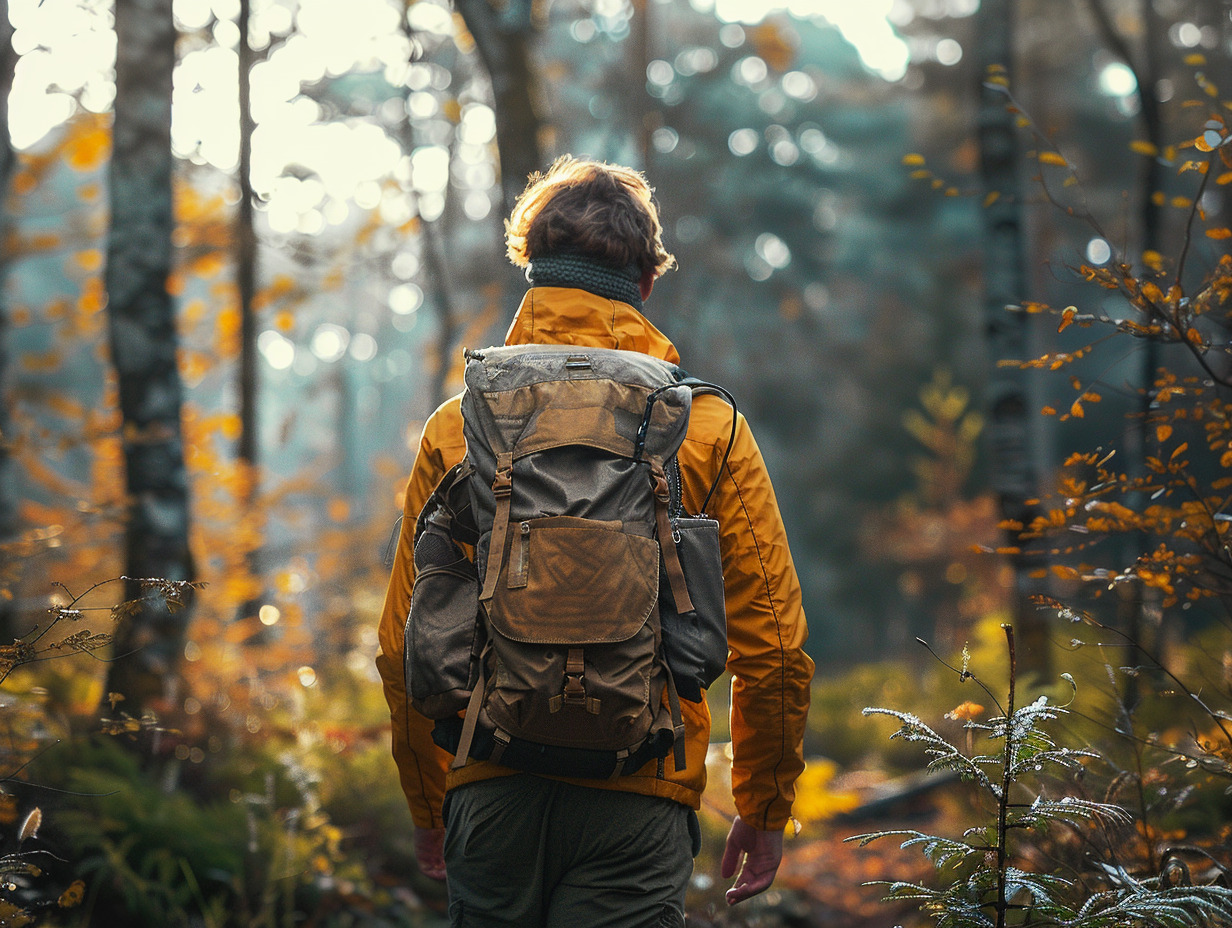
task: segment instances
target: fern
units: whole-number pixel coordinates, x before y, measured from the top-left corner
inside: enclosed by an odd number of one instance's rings
[[[1080,831],[1095,825],[1116,829],[1134,824],[1134,817],[1119,805],[1072,796],[1046,797],[1038,784],[1045,774],[1064,774],[1080,768],[1085,760],[1099,757],[1094,752],[1058,746],[1047,727],[1069,713],[1043,696],[1015,709],[1016,668],[1013,629],[1005,625],[1010,665],[1007,707],[1001,716],[982,722],[968,719],[963,729],[982,733],[989,744],[1000,746],[996,753],[966,754],[914,714],[883,708],[864,709],[865,714],[885,714],[898,720],[901,726],[892,736],[923,745],[929,771],[951,770],[993,800],[989,820],[970,825],[958,839],[914,830],[890,830],[848,837],[862,846],[886,838],[901,838],[901,848],[917,848],[938,871],[939,886],[883,880],[870,884],[884,886],[887,900],[914,902],[942,928],[1196,928],[1232,924],[1232,889],[1216,885],[1191,886],[1184,871],[1184,886],[1160,876],[1140,880],[1116,864],[1095,863],[1094,880],[1073,880],[1024,868],[1019,850],[1057,824]],[[977,679],[964,665],[959,679]],[[1011,802],[1011,797],[1025,794],[1029,801]]]

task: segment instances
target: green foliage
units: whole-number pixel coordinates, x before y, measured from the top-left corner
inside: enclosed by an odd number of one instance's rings
[[[1057,745],[1051,730],[1069,711],[1043,695],[1016,709],[1013,629],[1005,627],[1011,655],[1007,709],[985,722],[967,718],[968,748],[959,748],[914,714],[893,709],[869,708],[864,713],[890,716],[901,724],[893,736],[922,747],[931,772],[950,771],[972,785],[983,802],[980,818],[954,837],[909,830],[888,830],[854,837],[863,845],[886,837],[901,838],[901,847],[918,849],[938,871],[938,885],[899,881],[876,881],[887,888],[886,900],[913,901],[942,928],[1005,928],[1011,926],[1094,928],[1157,926],[1164,928],[1199,928],[1232,920],[1232,888],[1219,884],[1192,885],[1187,869],[1183,886],[1169,868],[1149,877],[1132,873],[1112,855],[1066,877],[1029,864],[1051,832],[1061,829],[1082,836],[1122,832],[1136,821],[1131,813],[1115,803],[1094,801],[1073,793],[1050,796],[1049,785],[1066,782],[1100,756],[1098,752]],[[964,664],[959,679],[978,679]]]
[[[272,759],[270,746],[255,743],[240,747],[241,756],[216,778],[193,782],[180,762],[170,758],[151,764],[113,739],[101,738],[69,744],[61,757],[67,798],[51,824],[55,840],[62,842],[75,873],[88,883],[83,924],[194,925],[215,928],[291,925],[312,911],[323,925],[415,925],[425,913],[408,898],[377,888],[368,869],[368,851],[394,841],[389,835],[367,841],[361,848],[344,848],[344,835],[321,803],[316,775],[289,750]],[[236,777],[237,770],[264,786],[250,790],[218,788]],[[339,785],[355,771],[350,760],[322,773]],[[354,810],[355,796],[338,807]]]

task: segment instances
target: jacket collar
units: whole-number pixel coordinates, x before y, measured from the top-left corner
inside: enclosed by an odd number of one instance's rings
[[[506,335],[505,345],[540,344],[561,344],[622,349],[636,351],[674,363],[679,363],[679,356],[671,341],[631,305],[596,295],[582,289],[535,286],[526,293]]]

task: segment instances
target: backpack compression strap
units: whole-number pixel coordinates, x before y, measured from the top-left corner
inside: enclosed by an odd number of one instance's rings
[[[502,452],[497,455],[495,476],[492,485],[493,494],[496,500],[496,508],[488,551],[484,582],[479,599],[482,604],[492,599],[505,554],[505,548],[510,519],[513,456],[512,452]]]
[[[660,546],[664,560],[664,565],[678,613],[686,613],[695,611],[687,589],[684,573],[679,558],[675,537],[671,527],[669,518],[670,488],[661,462],[657,457],[650,460],[650,471],[654,490],[656,519]]]

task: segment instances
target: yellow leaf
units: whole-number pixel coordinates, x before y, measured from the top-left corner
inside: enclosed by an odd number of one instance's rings
[[[1191,53],[1184,58],[1184,63],[1190,67],[1201,67],[1206,65],[1206,59],[1204,55],[1200,53]]]
[[[1161,253],[1155,250],[1145,250],[1142,256],[1143,263],[1148,267],[1158,272],[1162,270],[1163,262],[1163,257]]]
[[[903,156],[902,163],[905,166],[923,166],[926,162],[926,161],[923,155],[916,153],[911,153]]]
[[[69,166],[79,171],[87,171],[99,167],[106,159],[110,152],[111,133],[102,127],[94,127],[75,135],[66,147],[66,160]]]
[[[1158,155],[1158,147],[1149,141],[1140,140],[1136,140],[1131,142],[1129,147],[1133,152],[1151,157]]]
[[[1179,209],[1186,209],[1192,207],[1193,204],[1193,200],[1187,197],[1181,196],[1172,197],[1171,204],[1172,206]]]
[[[86,886],[83,880],[76,880],[65,889],[60,896],[57,903],[60,908],[71,908],[80,904],[84,898],[85,890]]]
[[[1069,166],[1066,160],[1061,154],[1051,151],[1045,151],[1038,154],[1038,161],[1043,164],[1048,164],[1063,167]]]
[[[999,191],[990,191],[985,197],[983,201],[983,206],[986,208],[990,206],[998,200],[1001,195]]]
[[[98,249],[87,249],[76,253],[75,258],[76,262],[81,269],[90,272],[98,271],[102,266],[103,260],[102,252]]]

